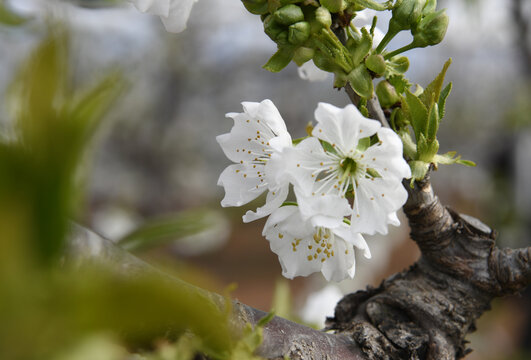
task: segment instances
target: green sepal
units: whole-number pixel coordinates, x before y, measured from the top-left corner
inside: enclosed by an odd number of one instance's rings
[[[406,90],[406,95],[405,99],[406,101],[402,104],[406,115],[409,119],[414,131],[417,142],[419,141],[420,134],[426,134],[426,129],[428,114],[428,110],[419,98],[413,94],[408,90]]]
[[[443,85],[446,73],[449,67],[452,62],[451,58],[445,62],[441,71],[431,83],[430,83],[419,97],[426,107],[429,108],[432,101],[438,102]]]
[[[380,76],[384,74],[386,70],[386,63],[382,55],[378,54],[372,54],[367,57],[365,61],[365,64],[368,69],[377,75]]]
[[[372,47],[372,38],[369,32],[365,28],[361,28],[362,36],[357,38],[352,37],[351,36],[347,42],[347,46],[349,50],[352,57],[353,64],[356,65],[360,64],[363,60],[369,53]]]
[[[367,69],[364,64],[360,64],[346,76],[353,89],[358,95],[364,98],[368,99],[372,97],[373,92],[373,88],[372,77]]]
[[[437,4],[437,0],[427,0],[426,4],[424,7],[423,11],[423,15],[427,15],[431,13],[435,12]]]
[[[357,148],[358,151],[363,152],[371,146],[371,141],[370,137],[364,137],[366,138],[359,139],[358,143]]]
[[[267,0],[242,0],[242,2],[246,9],[251,13],[257,15],[263,15],[268,13],[269,11],[269,5]]]
[[[311,136],[307,136],[303,137],[295,139],[292,140],[292,143],[294,146],[298,144],[302,141],[310,137]]]
[[[439,98],[438,104],[439,110],[439,118],[441,119],[444,117],[445,113],[445,108],[446,100],[450,93],[452,88],[452,82],[450,82],[441,92]]]
[[[280,47],[277,52],[273,55],[263,67],[265,69],[271,72],[279,72],[289,64],[294,55],[294,47]]]

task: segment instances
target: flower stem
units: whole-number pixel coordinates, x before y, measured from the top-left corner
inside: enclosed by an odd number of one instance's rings
[[[414,42],[410,43],[410,44],[395,50],[391,52],[384,55],[384,59],[387,60],[393,57],[394,56],[404,52],[412,49],[416,47],[416,45]]]

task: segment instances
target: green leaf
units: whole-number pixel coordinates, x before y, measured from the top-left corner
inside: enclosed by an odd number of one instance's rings
[[[395,88],[398,94],[401,94],[411,87],[412,84],[409,81],[404,75],[400,74],[396,75],[393,75],[389,77],[386,77],[388,82]]]
[[[426,135],[428,139],[435,139],[436,137],[439,125],[439,112],[437,103],[433,103],[430,109],[427,128]]]
[[[372,97],[373,92],[373,88],[372,77],[367,69],[364,64],[360,64],[346,76],[352,87],[355,92],[363,98],[368,99]]]
[[[349,43],[348,48],[351,54],[354,65],[360,64],[363,60],[369,53],[372,47],[372,38],[367,29],[361,27],[362,37],[357,41],[355,40]]]
[[[433,160],[439,149],[439,142],[435,139],[428,139],[421,133],[419,138],[417,142],[417,155],[416,159],[429,163],[433,162]]]
[[[411,124],[414,130],[416,140],[419,141],[420,134],[426,134],[427,123],[428,119],[428,110],[421,100],[413,94],[408,90],[406,90],[406,94],[404,111],[409,118]]]
[[[452,82],[451,82],[441,91],[438,102],[439,114],[439,122],[444,117],[445,113],[445,108],[446,100],[450,93],[452,88]]]
[[[414,143],[408,130],[403,130],[398,133],[398,134],[402,140],[403,146],[403,151],[405,156],[410,159],[415,159],[417,154],[417,145]]]
[[[141,226],[119,240],[118,243],[121,247],[129,251],[145,250],[147,248],[158,246],[170,242],[176,241],[184,237],[200,233],[210,228],[215,224],[213,212],[205,210],[193,210],[191,211],[183,211],[176,214],[166,216],[148,221]]]
[[[5,2],[4,0],[0,0],[0,25],[15,26],[21,25],[26,23],[30,18],[20,16],[11,10]]]
[[[433,81],[428,85],[424,91],[420,96],[420,99],[424,104],[427,108],[431,107],[431,102],[433,101],[438,102],[446,73],[452,61],[451,58],[446,61],[441,71]]]
[[[291,47],[280,47],[277,52],[273,55],[263,67],[265,69],[271,72],[279,72],[289,64],[294,55],[294,49]]]
[[[474,167],[476,166],[476,163],[472,161],[468,160],[457,160],[456,164],[457,163],[465,166]]]

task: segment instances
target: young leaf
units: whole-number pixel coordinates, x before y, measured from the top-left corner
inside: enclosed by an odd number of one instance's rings
[[[289,64],[294,55],[294,49],[290,47],[280,47],[277,52],[273,55],[263,67],[265,69],[271,72],[279,72]]]
[[[373,92],[373,88],[372,77],[367,69],[364,64],[360,64],[346,76],[355,92],[362,97],[368,99],[372,97]]]
[[[452,82],[451,82],[441,91],[438,102],[439,114],[439,122],[441,121],[445,114],[445,106],[446,100],[450,93],[452,88]]]
[[[358,41],[349,42],[349,50],[351,54],[354,65],[358,65],[368,54],[372,47],[372,38],[367,29],[361,27],[362,36],[360,40]]]
[[[428,139],[435,139],[438,130],[439,124],[439,112],[437,103],[433,103],[430,109],[430,113],[429,113],[427,130],[426,134]]]
[[[446,62],[443,67],[443,68],[436,78],[431,82],[420,96],[420,99],[428,109],[431,105],[432,101],[438,102],[441,91],[446,73],[452,61],[450,57]]]
[[[418,97],[413,94],[408,90],[406,90],[406,105],[405,110],[410,119],[410,122],[414,130],[415,136],[418,143],[420,138],[420,134],[426,134],[426,129],[428,118],[428,109]]]

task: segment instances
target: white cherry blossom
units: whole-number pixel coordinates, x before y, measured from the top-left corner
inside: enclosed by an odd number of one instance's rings
[[[351,231],[369,234],[379,233],[387,234],[387,224],[400,225],[396,213],[407,200],[407,192],[402,185],[402,179],[411,177],[410,168],[402,156],[402,141],[391,129],[382,128],[379,122],[365,118],[355,106],[349,105],[342,109],[329,104],[320,103],[315,112],[317,123],[312,132],[313,136],[302,141],[294,148],[287,151],[286,158],[290,165],[287,170],[296,186],[297,198],[305,199],[298,194],[308,197],[326,197],[331,195],[348,205],[348,198],[353,198],[351,206]],[[313,216],[314,207],[305,206],[305,200],[299,200],[302,212],[308,218]],[[370,145],[371,137],[373,142],[377,140],[374,144]],[[326,149],[322,146],[323,141],[326,145]]]
[[[331,228],[313,225],[310,219],[305,221],[301,215],[298,206],[289,205],[278,208],[270,215],[263,230],[263,234],[270,243],[271,250],[278,255],[282,270],[282,274],[287,278],[291,279],[297,276],[307,276],[315,272],[321,272],[327,281],[341,281],[348,277],[353,278],[355,273],[355,260],[354,247],[361,249],[366,257],[370,259],[370,252],[364,238],[358,233],[353,233],[347,224],[343,222],[337,227]]]
[[[154,15],[158,15],[161,19],[167,31],[175,33],[182,32],[186,27],[187,21],[191,12],[193,5],[197,0],[129,0],[129,2],[133,3],[138,10],[142,12]]]
[[[222,173],[217,183],[225,188],[225,196],[221,203],[222,206],[241,206],[255,199],[264,192],[268,191],[265,205],[259,208],[254,212],[249,210],[243,217],[244,222],[252,221],[268,215],[282,204],[288,195],[289,186],[282,153],[284,149],[292,146],[292,141],[282,118],[274,104],[269,100],[265,100],[260,103],[252,102],[242,102],[244,113],[230,113],[225,116],[234,119],[234,125],[230,133],[220,135],[216,138],[228,158],[235,163],[227,167]]]
[[[330,73],[320,69],[314,64],[312,60],[311,60],[298,67],[298,74],[301,79],[311,81],[309,82],[320,81],[324,81],[328,78]]]

